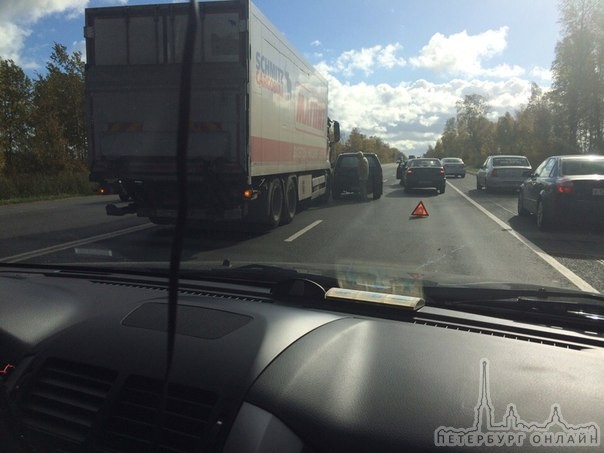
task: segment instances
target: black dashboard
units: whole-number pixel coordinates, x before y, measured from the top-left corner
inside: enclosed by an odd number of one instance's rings
[[[599,451],[604,423],[604,342],[600,333],[579,332],[427,306],[395,318],[331,310],[277,301],[268,287],[182,281],[179,299],[174,361],[163,400],[163,379],[166,365],[167,291],[163,280],[156,278],[14,269],[0,274],[0,434],[2,451],[71,452],[95,451],[106,452],[289,451],[296,452],[438,450],[492,451],[492,447],[521,451],[550,447]]]

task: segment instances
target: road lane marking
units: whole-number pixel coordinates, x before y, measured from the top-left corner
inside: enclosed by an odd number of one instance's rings
[[[504,210],[514,215],[516,215],[516,212],[508,209],[505,207],[498,203],[494,203],[495,205]]]
[[[41,256],[88,244],[94,242],[117,237],[131,233],[140,231],[157,226],[151,223],[148,223],[105,234],[98,235],[83,239],[60,244],[7,257],[0,258],[0,262],[7,263],[14,263]]]
[[[283,241],[286,242],[291,242],[293,241],[310,230],[318,225],[323,221],[321,220],[317,220],[288,238]]]
[[[500,226],[519,241],[556,270],[581,290],[596,293],[600,292],[565,266],[537,246],[529,242],[522,236],[515,231],[506,223],[501,220],[482,206],[469,197],[456,187],[450,184],[452,188],[484,214]]]

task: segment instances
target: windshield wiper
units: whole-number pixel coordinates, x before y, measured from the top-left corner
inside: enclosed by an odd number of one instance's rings
[[[466,311],[478,312],[482,314],[508,315],[525,319],[557,321],[563,324],[568,323],[577,323],[583,325],[597,326],[600,331],[604,326],[604,295],[592,293],[544,288],[517,288],[509,289],[476,287],[432,287],[426,289],[426,305]]]

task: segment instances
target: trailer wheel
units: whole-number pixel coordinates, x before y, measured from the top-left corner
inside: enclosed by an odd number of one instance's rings
[[[267,226],[270,228],[276,228],[280,223],[283,210],[284,200],[282,183],[279,178],[275,178],[270,183],[268,195],[268,209]]]
[[[296,180],[294,176],[288,176],[287,180],[285,184],[285,191],[283,212],[281,218],[281,224],[288,224],[292,221],[295,216],[297,209],[297,205],[298,197],[296,185]]]

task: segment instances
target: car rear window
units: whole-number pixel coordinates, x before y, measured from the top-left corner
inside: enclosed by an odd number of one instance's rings
[[[442,159],[441,162],[446,163],[462,163],[464,162],[460,159],[456,158],[444,158],[446,159]]]
[[[562,169],[561,173],[564,175],[589,175],[593,174],[604,175],[604,159],[591,160],[579,159],[564,159],[562,162]]]
[[[500,157],[496,158],[493,158],[493,166],[497,167],[510,166],[524,166],[529,167],[530,165],[528,159],[520,157]]]
[[[358,166],[358,157],[354,156],[349,156],[351,157],[345,157],[341,158],[339,163],[338,165],[343,168],[357,168]]]
[[[413,167],[441,167],[441,163],[440,161],[436,159],[425,160],[413,159],[415,160],[411,161],[409,165]]]
[[[355,156],[351,156],[341,157],[339,163],[336,165],[341,168],[358,168],[358,158],[355,154]],[[378,164],[377,158],[373,155],[365,155],[368,161],[370,168],[375,168]]]

